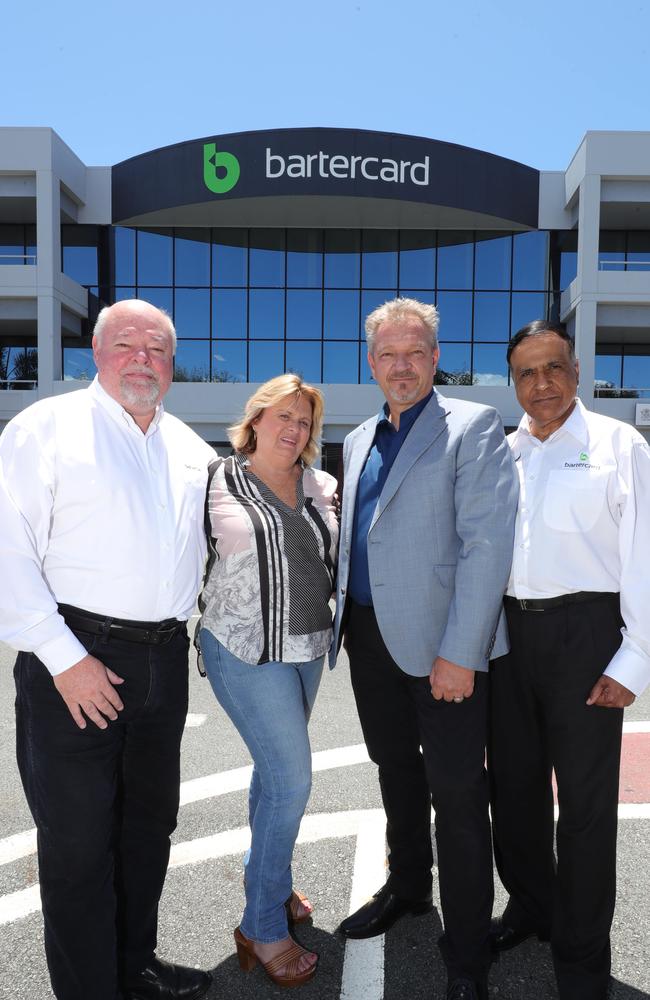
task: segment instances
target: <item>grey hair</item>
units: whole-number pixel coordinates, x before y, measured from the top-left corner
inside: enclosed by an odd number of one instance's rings
[[[369,354],[373,353],[375,338],[378,329],[381,324],[388,322],[399,324],[414,318],[420,321],[428,332],[432,348],[437,348],[438,344],[439,313],[436,306],[424,303],[412,298],[402,298],[398,297],[383,304],[370,313],[365,322],[366,338]]]
[[[172,341],[173,351],[175,354],[177,341],[175,328],[171,318],[164,309],[157,307],[143,299],[128,299],[117,302],[112,305],[103,307],[99,313],[93,331],[93,335],[98,345],[101,343],[101,338],[107,323],[110,319],[110,312],[117,306],[129,306],[135,304],[142,305],[146,305],[155,310],[163,317],[168,332]]]

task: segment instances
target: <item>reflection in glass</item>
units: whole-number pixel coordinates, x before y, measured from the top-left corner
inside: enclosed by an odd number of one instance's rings
[[[251,342],[249,346],[249,381],[256,382],[262,382],[284,372],[284,343],[275,341],[261,341],[259,342]]]
[[[248,267],[247,231],[243,230],[225,230],[215,229],[213,233],[212,266],[213,272],[213,284],[217,286],[224,286],[243,287],[247,285]]]
[[[360,295],[358,291],[338,290],[327,290],[324,294],[324,339],[329,340],[358,340]]]
[[[135,230],[116,226],[113,231],[115,243],[115,285],[135,285]]]
[[[509,292],[476,292],[474,307],[474,339],[484,341],[507,341],[509,337],[510,326],[509,307]]]
[[[433,291],[426,289],[414,289],[402,288],[399,293],[400,298],[413,298],[423,303],[435,305],[435,294]]]
[[[446,292],[438,292],[437,299],[437,305],[440,316],[439,338],[446,341],[456,340],[461,341],[467,341],[471,340],[472,320],[472,292]]]
[[[368,360],[368,355],[367,346],[365,342],[359,344],[360,368],[360,384],[369,384],[374,383],[374,381]]]
[[[281,339],[284,335],[284,290],[271,290],[251,289],[249,295],[249,335],[251,339],[263,338],[268,339]]]
[[[650,392],[650,348],[644,345],[639,347],[626,346],[623,361],[623,388],[633,389],[641,391]]]
[[[473,269],[473,255],[474,245],[472,233],[454,232],[439,232],[437,284],[439,289],[463,289],[472,287]]]
[[[172,285],[172,255],[173,241],[170,231],[150,232],[139,230],[137,234],[137,280],[139,285]]]
[[[626,259],[627,263],[626,269],[629,271],[650,271],[650,232],[644,231],[630,231],[628,235]]]
[[[175,325],[178,338],[197,337],[209,338],[210,334],[210,289],[191,289],[177,288],[175,294]]]
[[[178,340],[174,364],[174,382],[206,382],[210,380],[210,340]]]
[[[512,242],[510,235],[486,238],[482,238],[485,234],[477,234],[475,265],[475,289],[506,289],[510,287],[511,246]]]
[[[218,289],[213,292],[213,336],[220,338],[240,338],[245,339],[247,334],[247,293],[245,289]]]
[[[473,384],[489,386],[508,385],[508,369],[506,361],[506,345],[497,344],[495,345],[475,344],[473,354]]]
[[[440,342],[440,355],[437,368],[436,384],[471,385],[471,344]]]
[[[210,286],[210,253],[209,230],[176,229],[175,234],[175,285]]]
[[[625,270],[626,235],[624,231],[601,231],[599,235],[599,270],[606,270],[621,271]]]
[[[527,293],[523,292],[513,292],[512,296],[510,336],[514,336],[522,327],[537,319],[548,319],[547,306],[547,295],[542,292]]]
[[[520,290],[545,290],[548,286],[548,233],[539,231],[515,234],[513,238],[513,271],[512,288]]]
[[[19,265],[25,263],[24,256],[25,251],[24,236],[24,226],[15,224],[4,224],[0,226],[0,265]]]
[[[362,340],[365,340],[365,322],[368,315],[380,306],[396,297],[396,289],[378,289],[376,290],[363,290],[361,294],[361,316],[359,334]]]
[[[608,351],[607,347],[602,347],[598,344],[597,352],[595,359],[595,371],[596,391],[608,388],[620,388],[623,383],[623,360],[620,345],[615,345],[610,349],[612,353],[599,353],[602,351]]]
[[[330,383],[356,384],[359,380],[358,359],[358,344],[341,342],[324,343],[323,354],[323,383]]]
[[[296,372],[307,382],[321,383],[321,344],[311,341],[301,342],[294,341],[287,343],[286,352],[286,371]]]
[[[160,309],[164,310],[168,315],[173,316],[173,288],[143,287],[139,287],[137,293],[137,298],[146,301]]]
[[[321,288],[323,275],[322,234],[321,230],[288,230],[287,235],[287,285],[290,287]]]
[[[322,317],[322,291],[288,289],[286,303],[287,313],[286,333],[287,339],[321,339]]]
[[[64,347],[63,354],[63,376],[64,380],[77,380],[92,381],[97,372],[93,357],[93,353],[91,348]]]
[[[250,232],[250,285],[264,287],[282,287],[285,283],[284,231],[280,230],[255,229]]]
[[[397,261],[398,233],[394,231],[364,230],[362,244],[363,249],[362,260],[362,284],[364,288],[383,288],[397,285]]]
[[[411,288],[433,289],[435,285],[435,247],[431,244],[435,243],[435,233],[427,232],[412,232],[406,231],[401,233],[401,246],[399,262],[399,279],[400,289]],[[409,293],[400,291],[401,295],[405,296]]]
[[[358,288],[360,283],[360,232],[355,230],[325,230],[324,236],[325,254],[325,286],[329,288]]]
[[[246,372],[246,366],[247,345],[246,341],[212,340],[212,382],[243,382],[247,381]]]
[[[96,285],[98,280],[98,258],[96,246],[63,246],[62,250],[63,264],[63,272],[79,284],[87,286]]]

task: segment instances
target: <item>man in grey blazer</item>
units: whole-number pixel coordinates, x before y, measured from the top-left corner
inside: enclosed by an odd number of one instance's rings
[[[340,925],[342,935],[360,939],[384,933],[402,916],[432,910],[432,856],[429,810],[434,806],[441,903],[445,927],[444,955],[448,973],[447,1000],[485,1000],[490,959],[489,934],[493,894],[488,795],[484,765],[486,735],[488,658],[508,651],[499,613],[511,563],[517,488],[514,467],[497,412],[489,407],[441,397],[432,387],[439,355],[437,310],[414,299],[394,299],[371,313],[366,322],[370,367],[387,400],[381,412],[350,433],[344,444],[344,483],[333,659],[344,636],[358,711],[369,755],[377,765],[387,823],[389,878],[376,895]]]

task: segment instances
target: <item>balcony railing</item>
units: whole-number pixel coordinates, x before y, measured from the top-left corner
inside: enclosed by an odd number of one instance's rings
[[[622,271],[631,271],[635,270],[646,271],[650,271],[650,260],[621,260],[599,259],[598,266],[600,270],[618,269]]]
[[[20,265],[27,264],[32,265],[36,264],[37,256],[36,254],[12,254],[0,253],[0,265]]]
[[[594,398],[605,398],[638,399],[650,397],[650,387],[619,387],[610,382],[606,382],[603,380],[596,380],[594,384]]]
[[[0,379],[0,391],[5,390],[28,390],[35,389],[38,383],[36,379],[18,379],[12,378],[10,379]]]

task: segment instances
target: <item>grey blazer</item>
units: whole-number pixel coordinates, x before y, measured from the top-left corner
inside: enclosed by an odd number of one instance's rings
[[[487,670],[488,658],[508,652],[507,635],[501,609],[511,565],[518,485],[513,459],[496,409],[457,399],[445,399],[436,391],[415,422],[393,464],[377,504],[368,537],[368,555],[373,605],[381,633],[390,654],[403,671],[414,676],[428,676],[437,655],[470,669]],[[374,438],[377,420],[375,415],[348,435],[343,446],[344,482],[334,638],[329,664],[333,667],[340,644],[348,582],[350,551],[357,485]]]

